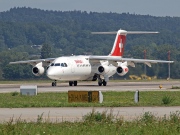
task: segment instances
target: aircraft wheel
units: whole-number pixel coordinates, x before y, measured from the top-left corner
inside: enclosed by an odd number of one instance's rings
[[[74,81],[74,86],[77,86],[77,81]]]
[[[102,82],[98,82],[98,85],[101,86],[102,86]]]
[[[73,81],[69,81],[69,86],[72,86],[73,85]]]
[[[104,79],[103,84],[104,87],[105,85],[106,87],[107,83]]]
[[[52,85],[53,87],[56,86],[56,82],[52,82]]]

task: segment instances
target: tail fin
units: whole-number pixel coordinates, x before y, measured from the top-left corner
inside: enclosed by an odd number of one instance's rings
[[[120,56],[122,57],[124,53],[124,49],[125,45],[126,37],[127,34],[155,34],[160,32],[156,32],[140,31],[130,31],[120,30],[122,29],[118,30],[117,32],[92,32],[92,34],[116,34],[116,36],[113,47],[110,54],[108,55],[113,56]]]
[[[121,56],[122,57],[124,53],[124,46],[125,48],[124,44],[125,46],[126,37],[127,33],[126,35],[125,31],[123,31],[125,33],[122,33],[122,29],[121,31],[120,29],[117,33],[114,43],[113,47],[110,54],[108,55],[113,56]]]

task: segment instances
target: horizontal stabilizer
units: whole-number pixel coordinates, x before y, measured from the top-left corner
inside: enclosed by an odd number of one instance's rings
[[[115,32],[91,32],[91,34],[117,34],[117,31],[113,31]]]
[[[91,34],[117,34],[117,33],[125,35],[130,34],[156,34],[160,33],[156,31],[157,32],[151,31],[131,31],[119,30],[119,31],[105,32],[91,32]]]
[[[149,31],[127,31],[127,34],[158,34],[160,32],[155,32],[151,31],[153,32]]]

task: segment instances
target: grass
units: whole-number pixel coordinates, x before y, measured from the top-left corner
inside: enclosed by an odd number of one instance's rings
[[[101,103],[68,103],[68,96],[67,92],[57,93],[51,92],[53,93],[40,93],[39,92],[37,96],[23,96],[18,93],[19,92],[5,93],[0,93],[0,107],[3,108],[15,108],[34,107],[104,107],[102,106],[111,107],[118,107],[139,106],[180,106],[180,91],[172,91],[174,92],[168,91],[156,91],[140,92],[140,94],[139,103],[135,103],[134,100],[134,96],[135,92],[118,92],[110,91],[108,92],[103,92],[104,101],[100,104]]]
[[[172,103],[174,99],[167,95],[165,95],[162,99],[163,104],[165,104],[166,105],[171,103],[171,101]]]
[[[178,86],[172,86],[172,89],[180,89],[180,87]]]
[[[105,112],[101,113],[93,111],[92,112],[84,116],[84,120],[80,122],[76,122],[70,123],[72,122],[51,123],[49,120],[45,121],[37,120],[37,122],[29,122],[23,121],[19,119],[15,122],[16,121],[12,119],[7,122],[0,124],[0,134],[5,135],[17,135],[21,134],[26,135],[41,135],[46,134],[57,135],[55,134],[61,135],[65,135],[63,134],[70,135],[78,135],[82,134],[89,135],[112,135],[125,135],[123,134],[132,135],[166,135],[179,135],[180,133],[180,117],[179,112],[173,113],[171,113],[169,118],[168,119],[165,115],[163,118],[153,116],[150,112],[146,112],[138,119],[131,121],[124,121],[123,118],[116,118],[110,114],[108,114]]]

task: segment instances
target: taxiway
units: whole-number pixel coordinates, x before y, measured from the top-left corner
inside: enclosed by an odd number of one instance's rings
[[[94,107],[96,108],[90,107],[60,107],[58,108],[0,108],[0,122],[3,122],[12,120],[15,122],[19,120],[25,120],[28,122],[35,122],[41,117],[43,121],[56,122],[68,121],[72,122],[79,121],[83,120],[83,116],[84,116],[93,111],[93,109],[97,112],[101,112],[99,113],[106,112],[107,114],[111,114],[116,118],[122,118],[125,120],[133,120],[141,118],[144,113],[146,112],[150,112],[156,117],[162,117],[166,116],[167,119],[171,113],[176,113],[178,110],[179,115],[180,107],[115,107],[111,108],[107,107]]]
[[[98,87],[97,82],[80,82],[79,81],[78,86],[69,86],[68,83],[62,83],[58,82],[56,87],[52,87],[50,83],[31,83],[13,84],[0,84],[0,93],[13,92],[18,91],[16,92],[20,92],[20,86],[23,85],[37,85],[38,87],[38,92],[66,92],[69,90],[85,90],[89,91],[93,90],[102,91],[134,91],[138,90],[143,91],[162,90],[171,90],[172,86],[176,86],[180,87],[180,81],[156,81],[138,82],[131,82],[122,81],[124,82],[119,81],[116,81],[112,82],[108,82],[107,86],[99,86]],[[160,89],[159,87],[161,84],[162,88]]]

